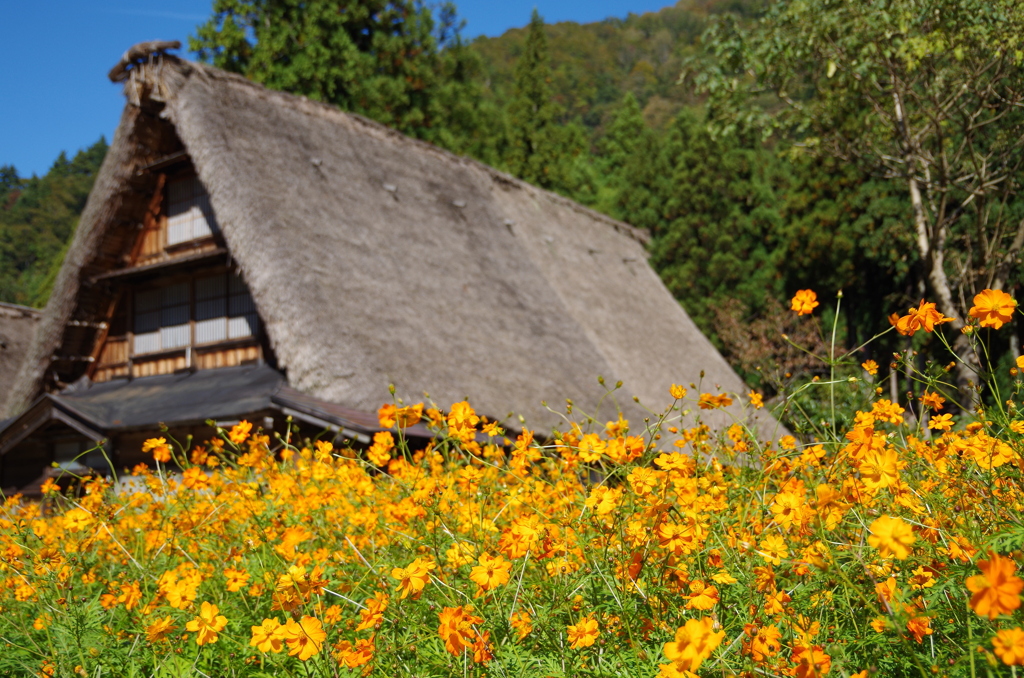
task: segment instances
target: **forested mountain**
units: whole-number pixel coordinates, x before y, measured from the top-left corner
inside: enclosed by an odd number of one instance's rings
[[[640,102],[646,123],[656,129],[664,129],[680,109],[700,103],[689,88],[677,86],[684,58],[693,53],[710,16],[729,13],[746,20],[756,16],[765,3],[761,0],[682,0],[659,11],[585,24],[562,22],[545,26],[551,65],[550,84],[555,99],[564,110],[567,120],[577,120],[590,129],[600,130],[606,125],[628,91]],[[516,63],[525,49],[529,26],[510,30],[496,38],[480,37],[471,43],[472,50],[480,56],[488,90],[498,101],[508,100],[514,88]]]
[[[63,152],[43,177],[20,178],[12,165],[0,166],[0,301],[40,307],[45,304],[67,247],[107,149],[107,142],[101,137],[94,145],[78,152],[70,161]]]

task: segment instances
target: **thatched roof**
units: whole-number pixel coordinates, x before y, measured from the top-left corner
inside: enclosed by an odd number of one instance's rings
[[[132,235],[151,188],[143,168],[181,144],[209,193],[226,244],[250,288],[279,366],[297,391],[368,412],[387,400],[390,382],[406,400],[420,401],[425,390],[442,406],[469,397],[479,411],[499,418],[514,412],[539,428],[558,420],[541,402],[561,411],[570,397],[578,409],[611,418],[614,407],[597,378],[625,383],[614,399],[634,421],[646,415],[630,396],[657,410],[667,405],[669,384],[703,381],[705,390],[746,391],[742,382],[676,302],[647,263],[644,233],[486,166],[407,137],[374,122],[307,99],[269,90],[235,75],[163,54],[137,59],[119,71],[129,101],[58,280],[37,341],[15,387],[12,409],[25,408],[47,385],[52,355],[77,351],[84,345],[68,321],[95,316],[106,302],[94,276],[117,265],[118,244]],[[729,420],[726,413],[712,412],[709,420],[719,425]]]
[[[42,313],[38,309],[12,304],[0,303],[0,416],[4,411],[4,405],[34,336]]]

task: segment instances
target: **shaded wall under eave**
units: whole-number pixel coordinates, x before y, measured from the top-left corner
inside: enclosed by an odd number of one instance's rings
[[[12,385],[21,367],[36,331],[41,315],[40,310],[12,304],[0,303],[0,415],[4,412],[7,399]]]

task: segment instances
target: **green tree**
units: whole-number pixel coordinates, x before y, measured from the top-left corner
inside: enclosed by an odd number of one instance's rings
[[[189,46],[203,59],[222,69],[236,72],[272,88],[310,97],[365,115],[408,134],[441,144],[456,151],[469,152],[488,145],[480,132],[494,126],[478,108],[483,95],[478,75],[480,61],[460,38],[461,25],[450,2],[441,7],[439,23],[421,0],[214,0],[214,17],[199,27]]]
[[[55,271],[59,268],[107,149],[107,142],[102,138],[89,148],[78,152],[72,160],[62,152],[46,175],[16,182],[19,190],[11,192],[7,201],[0,201],[0,301],[39,306],[44,305],[52,287]]]
[[[0,209],[7,205],[8,201],[15,192],[20,188],[22,181],[13,165],[4,165],[0,167]]]
[[[670,182],[650,183],[647,191],[633,191],[629,199],[653,219],[645,224],[652,234],[651,262],[697,324],[714,338],[716,310],[726,299],[738,299],[746,309],[764,309],[768,298],[781,296],[784,281],[779,270],[785,247],[778,241],[782,221],[780,188],[786,180],[772,154],[755,141],[711,135],[703,121],[686,111],[678,116],[662,149],[664,160],[658,171],[667,171]],[[661,204],[659,215],[652,210]]]
[[[569,193],[579,188],[579,177],[576,172],[575,161],[585,148],[585,137],[578,125],[565,125],[564,111],[554,98],[550,81],[550,66],[544,22],[535,8],[532,15],[527,37],[522,53],[517,59],[514,96],[507,107],[507,136],[504,164],[510,172],[529,182],[542,187]]]
[[[715,23],[705,37],[712,61],[699,70],[699,83],[710,95],[714,113],[732,125],[764,117],[816,154],[835,157],[873,175],[898,182],[910,206],[906,216],[917,260],[916,274],[926,292],[945,315],[965,318],[973,295],[985,287],[1003,288],[1019,279],[1020,250],[1024,242],[1024,221],[1015,203],[1024,163],[1024,54],[1018,44],[1024,28],[1024,6],[1013,0],[869,0],[862,2],[781,0],[770,7],[764,19],[746,29],[729,20]],[[972,370],[964,365],[957,374],[965,403]],[[752,98],[767,91],[776,97],[766,109],[763,98]],[[957,343],[958,353],[967,353],[967,340],[961,336]]]

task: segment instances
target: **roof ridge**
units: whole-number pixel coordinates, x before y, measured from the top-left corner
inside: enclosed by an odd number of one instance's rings
[[[449,161],[471,166],[483,171],[495,182],[535,193],[553,202],[612,226],[616,230],[647,246],[651,237],[642,229],[597,211],[569,198],[530,183],[469,156],[460,155],[425,140],[418,139],[363,115],[342,109],[336,105],[310,98],[306,96],[273,89],[239,74],[226,71],[204,63],[167,55],[166,58],[213,79],[230,81],[290,103],[294,102],[317,109],[328,115],[338,115],[397,140],[436,154]]]

